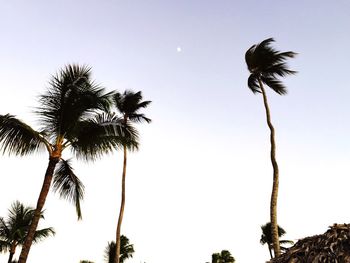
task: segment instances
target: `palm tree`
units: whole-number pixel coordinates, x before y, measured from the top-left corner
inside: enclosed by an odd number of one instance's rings
[[[261,226],[262,233],[260,241],[261,244],[263,245],[267,244],[268,246],[269,251],[271,259],[273,258],[272,250],[273,246],[271,231],[271,223],[269,222],[264,225]],[[278,226],[278,236],[281,237],[285,235],[286,233],[286,232],[282,227]],[[294,244],[294,242],[290,240],[279,240],[280,244]],[[287,248],[282,246],[280,247],[282,252],[286,251]]]
[[[212,263],[234,263],[235,261],[235,259],[228,250],[223,250],[219,253],[216,253],[212,254]]]
[[[29,252],[47,195],[52,185],[54,191],[59,193],[60,197],[67,199],[75,204],[78,220],[82,218],[80,204],[84,192],[84,187],[74,172],[69,160],[63,160],[61,156],[65,149],[70,148],[77,157],[87,160],[93,160],[108,152],[112,152],[121,142],[123,137],[127,137],[129,131],[124,129],[125,125],[119,125],[117,121],[112,125],[105,122],[105,115],[95,112],[109,110],[111,93],[105,93],[103,89],[91,81],[91,69],[85,66],[68,65],[51,79],[49,87],[45,93],[39,97],[39,106],[35,112],[38,116],[41,126],[41,130],[36,130],[10,114],[0,115],[0,150],[16,155],[22,156],[46,149],[49,156],[49,161],[32,221],[19,258],[19,263],[25,263]],[[108,129],[110,136],[105,136]],[[115,134],[111,135],[112,130]]]
[[[12,204],[10,209],[8,211],[9,213],[6,219],[0,217],[0,252],[9,252],[8,263],[11,263],[17,247],[23,245],[24,241],[34,214],[34,208],[25,206],[18,201],[17,201]],[[55,234],[55,233],[52,227],[36,230],[34,235],[33,242],[36,243],[50,236]],[[43,213],[41,213],[41,218],[44,218]]]
[[[120,254],[119,261],[122,263],[127,259],[132,258],[134,251],[135,253],[134,249],[133,244],[129,244],[129,240],[126,236],[122,235],[120,237]],[[106,248],[105,247],[104,258],[106,263],[113,263],[115,262],[116,248],[116,243],[113,241],[109,242],[108,243],[108,244]]]
[[[117,109],[122,115],[122,124],[126,126],[130,123],[138,123],[145,122],[150,123],[151,119],[147,118],[144,114],[138,112],[143,108],[146,108],[152,101],[142,101],[142,95],[141,91],[137,92],[130,91],[126,90],[123,94],[116,92],[113,97],[114,103]],[[122,184],[122,191],[120,211],[118,219],[116,234],[116,252],[115,263],[119,263],[120,253],[120,240],[121,226],[124,212],[125,202],[125,180],[126,176],[127,156],[127,149],[131,147],[125,144],[123,147],[124,156],[123,161]],[[133,141],[137,141],[137,136],[133,137]],[[134,143],[133,148],[138,148]]]
[[[273,170],[273,183],[270,206],[270,219],[272,226],[271,230],[272,234],[273,248],[276,256],[280,255],[280,248],[278,238],[277,215],[277,203],[279,179],[279,172],[276,157],[275,131],[271,121],[270,112],[265,89],[263,84],[267,85],[273,90],[280,95],[283,95],[287,93],[286,87],[284,85],[278,78],[297,73],[295,71],[289,70],[285,61],[289,58],[292,58],[297,54],[291,51],[285,52],[276,51],[269,45],[274,41],[271,37],[249,48],[245,55],[245,59],[250,73],[251,73],[248,79],[248,86],[253,93],[261,93],[263,97],[264,107],[265,107],[267,123],[270,130],[270,134],[271,150],[270,154]]]

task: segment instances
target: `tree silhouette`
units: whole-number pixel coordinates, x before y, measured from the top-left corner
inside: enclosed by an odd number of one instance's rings
[[[211,263],[234,263],[235,261],[235,259],[228,250],[223,250],[219,253],[213,253],[212,255],[212,259]]]
[[[269,38],[258,44],[254,45],[248,49],[245,55],[246,64],[247,64],[250,75],[248,79],[248,86],[254,94],[259,93],[262,94],[266,115],[267,124],[270,130],[270,138],[271,148],[270,155],[273,168],[273,183],[270,206],[270,219],[272,226],[271,230],[272,232],[273,248],[276,256],[280,255],[280,247],[278,237],[277,214],[277,204],[279,180],[279,172],[276,155],[275,130],[271,121],[270,111],[264,86],[263,84],[265,84],[278,94],[283,95],[287,93],[286,87],[284,85],[278,78],[288,75],[295,74],[296,72],[288,69],[286,62],[287,58],[292,58],[297,54],[291,51],[285,52],[277,51],[271,47],[271,43],[275,40]]]
[[[139,112],[142,109],[147,107],[152,101],[142,101],[142,95],[141,91],[137,92],[129,91],[128,90],[123,93],[116,92],[113,97],[114,104],[119,113],[122,115],[121,120],[122,124],[130,127],[132,123],[138,123],[145,122],[149,123],[152,121],[143,114]],[[131,147],[125,144],[123,147],[124,156],[123,161],[122,184],[122,190],[120,210],[118,220],[116,234],[116,252],[115,263],[119,263],[120,257],[120,240],[121,226],[124,212],[125,202],[125,180],[126,176],[127,156],[127,149]],[[132,148],[137,148],[137,144],[134,143],[137,141],[137,136],[131,137],[132,143],[128,143],[134,147]]]
[[[16,251],[17,246],[22,246],[25,240],[25,237],[27,233],[34,214],[34,208],[25,206],[21,203],[19,201],[15,201],[11,206],[11,207],[8,211],[8,216],[5,218],[0,217],[0,252],[9,252],[8,263],[13,262],[13,257]],[[36,230],[34,235],[33,242],[36,243],[43,240],[48,237],[55,234],[55,233],[52,227]],[[44,218],[43,213],[41,213],[41,218]]]
[[[272,234],[271,227],[271,223],[269,222],[264,225],[261,226],[262,233],[260,241],[261,244],[263,245],[267,244],[269,249],[270,257],[273,258],[272,249],[273,251],[273,246],[272,237],[271,232]],[[278,226],[278,234],[279,238],[285,235],[286,233],[286,232],[282,227]],[[294,244],[294,242],[290,240],[279,240],[280,244]],[[285,251],[288,248],[280,246],[281,250],[281,251]]]
[[[130,133],[125,124],[117,123],[111,124],[104,122],[104,115],[99,112],[108,110],[111,104],[110,93],[105,93],[104,89],[95,84],[91,79],[91,71],[88,67],[76,65],[68,65],[52,78],[48,89],[39,99],[39,106],[35,111],[41,125],[40,129],[36,130],[10,114],[0,115],[0,150],[16,155],[24,156],[46,148],[49,156],[49,161],[40,192],[32,221],[19,258],[19,263],[26,263],[30,249],[46,198],[53,182],[53,189],[58,192],[61,197],[74,202],[79,220],[81,216],[80,201],[83,197],[84,188],[81,182],[75,174],[68,160],[63,160],[61,156],[65,149],[70,148],[77,157],[87,160],[94,160],[106,153],[111,152],[124,140],[123,145],[129,141],[124,139]],[[105,136],[108,130],[109,136]]]
[[[129,240],[126,236],[122,235],[121,234],[120,241],[120,252],[119,261],[122,263],[127,259],[132,258],[134,251],[135,253],[134,249],[133,244],[129,244]],[[115,262],[116,248],[116,243],[113,241],[109,242],[108,243],[108,244],[106,248],[105,247],[104,258],[106,263],[113,263]]]

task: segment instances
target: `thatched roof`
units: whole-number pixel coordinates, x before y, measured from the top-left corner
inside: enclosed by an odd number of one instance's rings
[[[271,260],[270,263],[320,263],[318,262],[350,263],[350,224],[334,224],[323,234],[304,238],[300,240],[283,254],[278,257]]]

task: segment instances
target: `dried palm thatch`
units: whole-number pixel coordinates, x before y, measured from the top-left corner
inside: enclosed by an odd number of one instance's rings
[[[300,240],[293,246],[288,249],[285,253],[278,257],[271,260],[270,263],[318,263],[322,262],[329,263],[350,263],[350,224],[334,224],[323,234],[304,238]]]

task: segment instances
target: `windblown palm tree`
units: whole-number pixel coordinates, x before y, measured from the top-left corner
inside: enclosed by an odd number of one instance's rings
[[[120,251],[119,262],[122,263],[127,259],[132,258],[134,251],[135,253],[134,249],[133,244],[129,244],[129,240],[126,236],[122,235],[121,234],[120,241]],[[106,263],[113,263],[115,262],[116,248],[116,243],[113,241],[108,243],[107,247],[105,249],[104,258]]]
[[[223,250],[219,253],[216,253],[212,254],[212,263],[234,263],[235,261],[235,259],[228,250]]]
[[[122,115],[122,124],[126,126],[132,126],[128,123],[138,123],[145,122],[150,123],[151,119],[147,118],[143,113],[139,113],[140,110],[147,107],[152,101],[142,101],[142,95],[141,91],[135,93],[131,91],[126,91],[122,94],[118,92],[113,96],[115,105],[117,109]],[[116,252],[115,263],[119,263],[120,253],[120,240],[121,226],[124,212],[125,202],[125,180],[126,176],[127,156],[127,152],[128,148],[130,149],[127,144],[123,145],[124,156],[123,161],[122,184],[122,191],[120,211],[118,219],[116,235]],[[133,141],[137,141],[137,136],[135,135],[132,139]],[[137,145],[132,144],[133,148],[137,148]]]
[[[8,263],[13,262],[13,257],[16,251],[17,246],[22,246],[25,240],[25,237],[28,232],[29,227],[34,214],[34,209],[30,207],[26,207],[18,201],[17,201],[12,204],[10,209],[8,211],[9,213],[6,219],[0,217],[0,252],[9,252]],[[33,242],[36,243],[50,236],[55,234],[55,233],[52,227],[36,230],[34,235]],[[43,213],[41,213],[41,218],[44,218]]]
[[[270,206],[270,219],[272,226],[272,232],[273,248],[276,256],[280,255],[280,248],[278,238],[277,213],[277,203],[279,179],[279,172],[276,156],[275,131],[271,121],[270,111],[264,86],[263,83],[280,95],[285,95],[287,92],[286,88],[282,82],[277,78],[297,73],[295,71],[289,70],[286,61],[288,58],[292,58],[297,54],[291,51],[285,52],[281,52],[277,51],[271,47],[271,43],[275,40],[269,38],[249,48],[245,55],[245,59],[250,73],[251,73],[248,79],[248,86],[253,93],[261,93],[263,97],[264,107],[265,107],[267,123],[270,130],[270,134],[271,150],[270,155],[273,168],[273,183]]]
[[[30,249],[46,198],[53,180],[53,190],[59,193],[60,197],[67,199],[75,204],[78,219],[82,219],[80,202],[83,197],[84,187],[74,172],[69,161],[62,159],[62,152],[69,147],[76,156],[88,160],[93,160],[105,153],[110,152],[120,144],[123,138],[128,136],[129,130],[124,129],[125,125],[121,125],[116,121],[111,125],[105,121],[105,115],[95,112],[109,110],[111,93],[104,93],[104,89],[95,84],[91,81],[90,68],[77,65],[68,65],[52,78],[48,89],[39,99],[39,106],[35,113],[39,116],[39,120],[42,126],[40,130],[36,130],[10,114],[0,115],[0,150],[16,155],[24,156],[46,148],[49,155],[49,161],[33,218],[19,258],[19,263],[25,263]],[[108,130],[109,136],[105,136]],[[127,143],[124,139],[123,145]]]
[[[264,225],[261,226],[262,233],[260,241],[261,244],[263,245],[267,244],[271,258],[273,258],[272,249],[273,247],[271,231],[271,223],[269,222]],[[285,235],[286,233],[286,232],[282,227],[278,226],[278,234],[279,238]],[[294,244],[294,242],[290,240],[280,240],[279,243],[282,244]],[[282,252],[286,251],[287,248],[283,246],[280,247]]]

